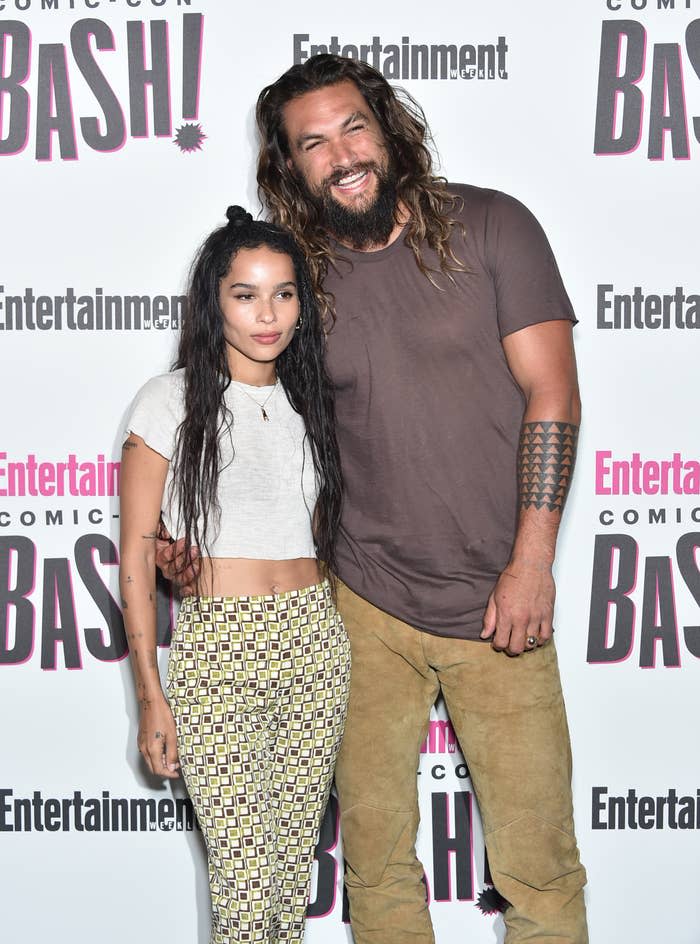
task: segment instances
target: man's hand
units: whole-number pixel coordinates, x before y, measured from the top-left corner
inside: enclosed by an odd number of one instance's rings
[[[141,712],[138,736],[138,747],[151,773],[157,776],[172,779],[179,777],[179,762],[176,742],[175,725],[171,709],[162,694],[150,698],[145,696],[140,699]]]
[[[185,559],[184,546],[184,538],[173,542],[161,523],[156,541],[156,564],[166,578],[174,584],[182,597],[194,594],[201,566],[201,561],[199,557],[199,549],[195,547],[191,549],[189,560]]]
[[[499,578],[489,599],[484,618],[484,626],[481,639],[491,638],[493,648],[514,656],[547,643],[551,638],[553,630],[552,624],[555,596],[555,587],[550,564],[543,562],[522,561],[516,562],[511,561]]]

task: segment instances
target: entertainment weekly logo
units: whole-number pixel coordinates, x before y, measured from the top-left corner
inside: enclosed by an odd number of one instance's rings
[[[109,294],[101,287],[96,287],[91,293],[78,294],[72,286],[66,287],[65,294],[37,294],[37,290],[27,286],[21,290],[7,291],[4,284],[0,284],[0,331],[10,332],[33,331],[126,331],[177,330],[181,326],[186,300],[184,295]]]
[[[629,331],[646,330],[683,330],[700,328],[700,294],[687,292],[683,286],[676,286],[673,290],[662,293],[645,292],[641,286],[636,286],[630,291],[620,293],[612,283],[597,284],[596,301],[597,317],[596,326],[601,330]]]
[[[413,42],[409,36],[385,38],[380,36],[364,37],[360,43],[347,43],[337,35],[319,37],[306,33],[294,33],[292,39],[293,64],[300,64],[316,54],[328,53],[366,62],[390,80],[508,80],[507,57],[509,49],[505,36],[499,36],[488,42],[457,44],[452,42],[427,44]]]
[[[36,161],[78,160],[84,147],[105,154],[121,150],[129,140],[154,138],[169,139],[185,154],[200,150],[206,137],[199,121],[204,15],[187,12],[178,20],[130,20],[114,29],[105,20],[92,17],[79,19],[70,24],[66,16],[52,42],[36,43],[28,26],[19,19],[0,19],[0,158],[20,155],[32,140]],[[76,109],[70,88],[82,79],[94,102]],[[58,2],[43,2],[40,9],[58,9]],[[10,4],[2,4],[7,13]]]
[[[22,458],[8,457],[8,453],[0,451],[0,498],[11,497],[114,497],[119,495],[120,475],[120,462],[108,461],[102,453],[88,459],[79,459],[75,453],[70,453],[60,461],[43,460],[33,452]],[[0,512],[0,527],[4,526]]]
[[[591,829],[596,830],[619,831],[654,830],[700,830],[700,789],[696,789],[694,794],[685,794],[675,788],[669,788],[664,794],[650,795],[641,794],[636,788],[629,788],[623,793],[611,793],[608,786],[593,786],[592,791],[591,816]]]
[[[597,520],[604,530],[595,536],[588,635],[587,661],[592,664],[617,664],[635,658],[640,668],[679,668],[689,656],[700,658],[700,465],[700,459],[677,452],[662,457],[648,457],[636,451],[627,456],[616,456],[612,450],[597,450],[595,457],[595,493],[602,501]]]
[[[91,833],[96,832],[191,832],[199,828],[190,798],[176,797],[117,797],[104,789],[99,796],[85,795],[82,790],[74,790],[71,796],[54,797],[45,795],[41,790],[34,790],[31,795],[17,796],[12,788],[0,788],[0,832],[32,833],[55,832]]]
[[[662,162],[670,154],[674,160],[687,160],[700,151],[700,115],[691,114],[692,102],[696,101],[700,76],[700,18],[685,24],[679,22],[691,9],[691,0],[603,0],[607,10],[624,14],[655,13],[654,25],[647,28],[639,19],[611,19],[602,21],[598,77],[594,142],[594,153],[599,156],[629,155],[645,144],[647,159]],[[660,18],[656,12],[668,14]]]

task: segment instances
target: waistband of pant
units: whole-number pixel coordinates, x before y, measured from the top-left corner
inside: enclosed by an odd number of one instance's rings
[[[237,605],[251,606],[268,604],[275,608],[285,606],[292,606],[301,605],[314,596],[328,604],[332,603],[332,595],[329,581],[326,579],[316,584],[306,587],[273,594],[246,595],[236,596],[188,596],[183,598],[181,602],[181,610],[205,612],[220,609],[223,605],[227,610],[236,609]]]

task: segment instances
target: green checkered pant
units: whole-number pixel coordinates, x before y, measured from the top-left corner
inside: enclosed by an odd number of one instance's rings
[[[177,725],[178,750],[184,777],[207,845],[212,906],[211,944],[240,944],[302,941],[313,855],[345,720],[349,685],[350,655],[346,632],[333,604],[327,582],[306,589],[268,596],[185,598],[173,637],[168,672],[168,695]]]

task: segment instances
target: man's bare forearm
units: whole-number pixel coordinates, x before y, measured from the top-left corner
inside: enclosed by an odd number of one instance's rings
[[[526,418],[522,426],[518,457],[519,520],[511,559],[534,564],[551,565],[554,559],[558,531],[571,482],[575,463],[579,424],[570,420],[534,420]]]
[[[573,473],[580,413],[580,404],[570,323],[560,320],[531,326],[504,338],[503,344],[509,366],[526,399],[518,455],[518,523],[510,559],[497,581],[486,608],[482,638],[491,638],[493,647],[514,655],[546,643],[552,634],[556,590],[552,574],[558,532]]]

